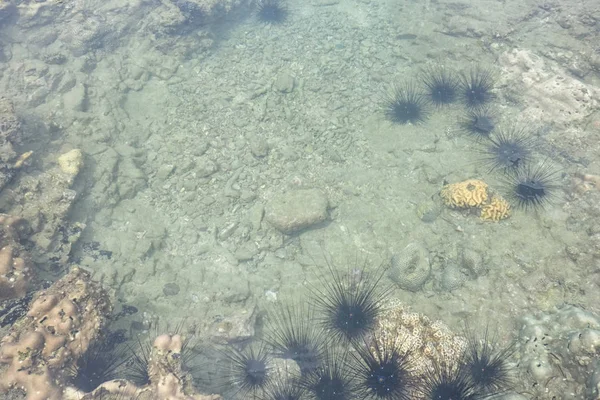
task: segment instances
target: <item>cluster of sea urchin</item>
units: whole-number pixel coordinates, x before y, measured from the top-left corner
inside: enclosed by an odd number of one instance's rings
[[[461,130],[474,139],[482,146],[480,164],[488,167],[489,171],[499,170],[505,173],[507,177],[504,189],[507,198],[515,200],[515,206],[526,210],[542,208],[554,196],[558,174],[545,162],[536,167],[532,167],[533,157],[531,133],[515,128],[496,129],[496,116],[489,104],[496,98],[494,91],[496,75],[492,69],[476,65],[465,71],[457,72],[438,64],[423,69],[419,75],[420,85],[409,82],[393,86],[383,99],[383,109],[385,117],[394,124],[420,124],[425,122],[431,114],[431,106],[439,108],[461,101],[467,109],[465,114],[459,119],[459,126]],[[285,0],[256,0],[256,18],[267,25],[280,25],[288,20],[289,10]]]
[[[395,124],[419,124],[425,122],[431,113],[430,105],[439,108],[461,100],[468,110],[459,120],[459,129],[475,140],[480,147],[481,158],[477,160],[478,164],[487,167],[488,172],[501,171],[505,176],[504,191],[508,199],[512,199],[515,206],[526,210],[543,208],[556,195],[558,172],[546,162],[534,163],[533,136],[531,132],[515,126],[496,128],[496,116],[490,104],[494,99],[495,74],[492,70],[478,65],[473,67],[467,72],[457,73],[440,65],[426,67],[420,74],[421,87],[410,82],[393,88],[383,99],[383,109],[386,119]]]
[[[392,91],[384,97],[384,112],[388,120],[397,124],[405,124],[410,123],[415,124],[424,122],[430,114],[430,105],[439,108],[461,100],[469,110],[469,119],[475,118],[479,115],[471,115],[474,111],[490,103],[495,97],[493,92],[495,80],[492,70],[477,66],[471,69],[468,74],[455,72],[440,65],[426,67],[420,74],[419,79],[423,86],[418,86],[411,83],[406,83],[399,86],[394,86]],[[485,130],[493,123],[490,118],[487,122],[480,118],[474,124],[465,123],[464,127],[474,127]]]
[[[341,272],[329,265],[329,272],[317,287],[311,287],[311,299],[305,304],[296,303],[279,307],[267,315],[266,336],[264,341],[248,344],[241,348],[229,348],[223,353],[227,365],[221,386],[223,393],[234,399],[256,398],[274,400],[297,400],[304,399],[327,400],[377,399],[388,400],[432,399],[480,399],[512,390],[513,384],[509,360],[513,353],[512,346],[497,351],[489,344],[487,331],[482,339],[468,334],[469,344],[463,356],[456,365],[434,365],[424,373],[413,366],[411,356],[396,339],[381,341],[375,323],[382,311],[383,303],[389,292],[380,282],[384,271],[381,267],[371,271],[352,269]],[[280,362],[284,358],[297,367]]]
[[[487,167],[488,172],[499,171],[504,173],[504,192],[507,198],[513,200],[512,204],[516,207],[526,210],[542,208],[557,195],[559,173],[548,161],[536,162],[534,156],[534,136],[531,131],[513,126],[496,128],[497,114],[490,105],[496,96],[494,92],[495,75],[491,69],[475,65],[467,72],[456,73],[438,65],[425,68],[421,73],[421,80],[424,85],[423,91],[413,84],[407,84],[401,87],[394,87],[394,91],[384,99],[384,114],[392,123],[405,124],[409,123],[416,124],[424,122],[430,114],[429,104],[438,108],[461,100],[468,110],[459,120],[460,130],[476,141],[479,147],[481,156],[477,164]]]
[[[542,208],[556,197],[558,186],[559,171],[546,160],[542,161],[536,161],[534,155],[534,135],[529,131],[514,125],[496,129],[488,112],[484,109],[472,111],[469,117],[462,121],[464,130],[469,132],[477,141],[481,157],[476,163],[487,168],[488,172],[499,171],[503,173],[503,193],[514,207],[525,210],[536,210]]]

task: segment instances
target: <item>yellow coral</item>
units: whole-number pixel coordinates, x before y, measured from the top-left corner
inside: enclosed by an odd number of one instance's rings
[[[441,190],[440,194],[445,204],[453,208],[460,208],[481,207],[488,199],[488,186],[484,181],[473,179],[446,185]]]
[[[487,221],[499,221],[509,217],[510,215],[510,205],[504,198],[496,194],[492,196],[490,203],[485,204],[481,207],[481,211],[480,218]]]

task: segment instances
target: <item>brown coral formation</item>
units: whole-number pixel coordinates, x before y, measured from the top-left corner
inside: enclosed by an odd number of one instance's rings
[[[458,209],[476,209],[480,210],[480,218],[485,221],[491,221],[496,222],[504,219],[510,217],[510,204],[501,196],[490,191],[487,184],[481,180],[471,179],[466,181],[445,185],[441,190],[440,195],[444,203],[451,208]]]
[[[480,217],[483,220],[496,222],[508,218],[510,215],[510,205],[504,198],[499,195],[495,194],[488,203],[484,204],[481,208],[481,212]]]
[[[383,347],[391,342],[395,343],[401,352],[407,354],[415,375],[423,375],[432,369],[434,365],[446,365],[451,368],[458,365],[467,345],[466,339],[452,333],[448,327],[440,321],[432,321],[427,317],[421,314],[413,312],[396,300],[392,300],[386,307],[384,312],[378,320],[376,329],[378,339]]]
[[[18,298],[23,297],[26,293],[32,278],[32,269],[28,262],[23,258],[16,255],[13,246],[9,245],[0,248],[0,301],[13,298]]]
[[[148,361],[149,384],[141,388],[128,381],[120,380],[105,382],[88,394],[66,385],[73,367],[78,360],[100,336],[112,311],[110,296],[99,284],[91,280],[90,274],[79,268],[74,268],[70,273],[45,290],[36,295],[25,317],[14,324],[9,332],[0,342],[0,395],[25,392],[28,400],[83,400],[104,399],[169,400],[220,400],[221,396],[198,394],[193,387],[191,376],[185,371],[182,362],[184,349],[188,341],[180,334],[158,336],[155,340]]]
[[[11,327],[10,331],[0,342],[0,393],[6,393],[12,389],[26,391],[28,400],[53,400],[62,398],[62,386],[67,377],[64,371],[86,352],[91,342],[95,340],[106,323],[106,317],[112,310],[109,295],[100,285],[91,281],[89,273],[75,267],[71,272],[35,297],[26,316]]]
[[[33,270],[27,254],[18,243],[28,232],[28,226],[26,222],[19,218],[4,214],[0,214],[0,301],[8,299],[24,297],[34,277]]]
[[[446,185],[441,190],[440,194],[445,204],[450,207],[462,209],[482,206],[488,199],[488,186],[484,181],[473,179]]]

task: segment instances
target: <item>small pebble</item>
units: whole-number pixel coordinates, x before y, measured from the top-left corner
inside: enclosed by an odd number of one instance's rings
[[[249,142],[251,152],[255,157],[260,158],[267,156],[267,155],[269,151],[269,147],[268,143],[265,139],[261,138],[256,138],[256,139]]]
[[[212,161],[204,158],[197,161],[197,163],[196,172],[198,177],[203,178],[207,177],[211,175],[216,172],[218,168],[216,164]]]
[[[163,292],[165,296],[173,296],[178,294],[180,290],[180,288],[178,284],[174,283],[168,283],[163,286]]]
[[[164,164],[158,169],[156,177],[161,181],[164,181],[172,172],[174,169],[174,165]]]
[[[271,290],[268,290],[265,292],[265,296],[266,300],[273,303],[277,301],[277,292],[275,292]]]

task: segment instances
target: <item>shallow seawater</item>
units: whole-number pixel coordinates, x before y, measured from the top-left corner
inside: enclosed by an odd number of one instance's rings
[[[40,249],[36,262],[40,275],[52,282],[74,264],[85,268],[114,293],[116,316],[109,329],[121,332],[129,344],[156,331],[179,328],[194,333],[193,370],[199,392],[219,392],[227,398],[242,398],[227,376],[207,365],[226,362],[229,349],[246,349],[267,339],[275,310],[285,304],[312,304],[337,275],[347,290],[382,271],[377,287],[385,288],[384,303],[396,301],[463,336],[467,325],[476,332],[487,331],[499,347],[513,343],[514,398],[598,398],[597,357],[600,341],[591,338],[580,355],[568,352],[568,339],[586,330],[600,335],[599,245],[600,201],[600,96],[600,14],[591,1],[552,3],[497,1],[288,0],[284,1],[202,0],[151,2],[48,0],[39,2],[19,1],[0,7],[0,73],[3,96],[11,102],[22,125],[22,139],[15,146],[17,154],[34,153],[0,194],[1,213],[35,215],[23,193],[49,190],[44,186],[35,188],[26,180],[58,167],[58,156],[79,148],[84,160],[69,189],[75,192],[67,207],[54,195],[42,204],[72,226],[77,223],[77,239],[60,248],[62,258],[51,267]],[[467,196],[473,204],[451,204],[440,194],[444,186],[471,180],[487,184],[485,199],[478,201],[472,185],[456,196]],[[498,221],[482,220],[481,210],[496,198],[510,202],[510,215]],[[522,141],[510,144],[509,155],[492,142],[499,132],[517,132]],[[530,342],[552,330],[551,356],[531,349]],[[550,365],[547,374],[531,370],[537,359]],[[524,180],[535,181],[519,192]]]

